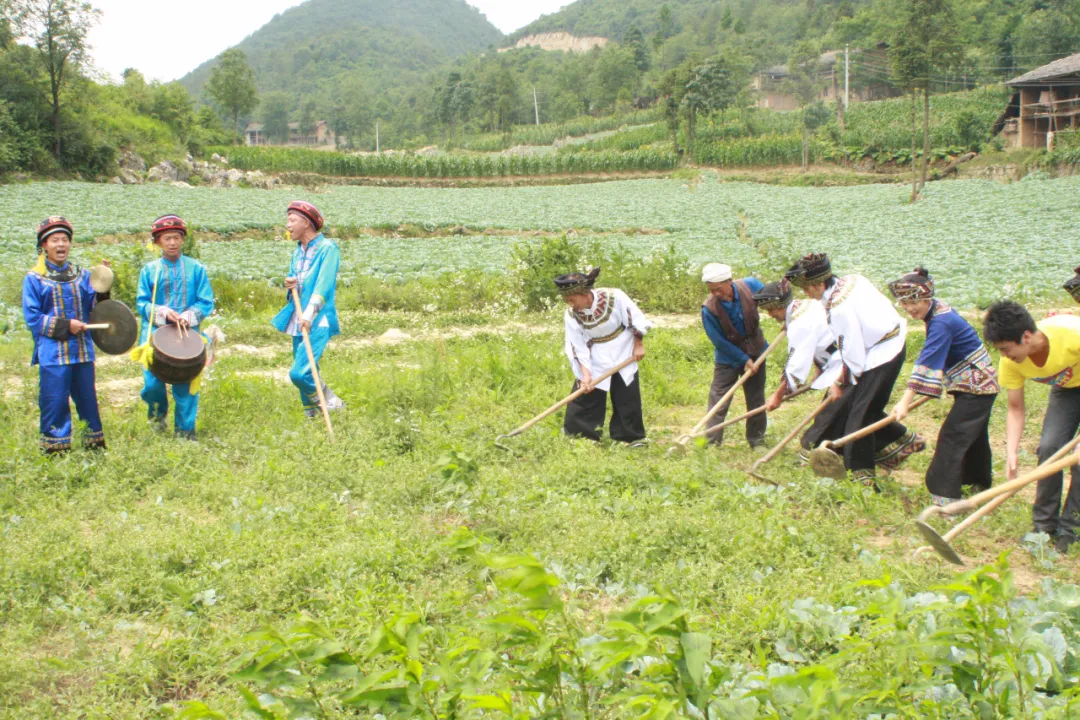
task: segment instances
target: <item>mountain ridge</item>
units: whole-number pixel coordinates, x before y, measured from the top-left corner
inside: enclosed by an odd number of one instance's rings
[[[345,74],[364,71],[372,89],[400,85],[459,57],[503,44],[505,37],[481,12],[463,0],[394,0],[393,4],[372,0],[308,0],[280,13],[234,46],[244,51],[255,73],[256,84],[260,92],[281,91],[302,95],[298,88],[301,78],[308,78],[309,83],[328,93]],[[209,77],[211,68],[220,60],[220,53],[183,76],[179,82],[198,98]]]

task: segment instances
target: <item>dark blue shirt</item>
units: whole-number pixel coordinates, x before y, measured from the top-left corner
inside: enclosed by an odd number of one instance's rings
[[[967,321],[948,305],[935,299],[931,304],[925,319],[926,329],[926,339],[909,379],[908,387],[921,394],[939,398],[946,392],[966,392],[976,394],[994,394],[999,391],[993,365],[978,334]],[[960,373],[955,373],[959,366]]]
[[[728,339],[724,333],[719,321],[707,308],[702,307],[702,320],[705,331],[715,348],[714,357],[716,364],[742,368],[750,358],[743,350]],[[745,324],[738,287],[733,285],[734,297],[730,302],[719,301],[719,306],[726,311],[735,329],[742,335],[746,334]],[[749,277],[742,280],[752,292],[759,292],[763,287],[763,283],[755,278]]]

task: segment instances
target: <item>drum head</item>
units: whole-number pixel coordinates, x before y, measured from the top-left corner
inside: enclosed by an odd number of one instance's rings
[[[159,328],[154,332],[152,342],[155,352],[177,361],[189,361],[197,358],[204,353],[205,345],[200,335],[192,329],[186,329],[182,335],[178,326],[174,325],[166,325]]]
[[[93,343],[103,352],[110,355],[118,355],[128,352],[135,344],[138,334],[138,327],[135,317],[128,307],[119,301],[111,300],[104,300],[97,303],[91,312],[89,324],[108,324],[109,328],[90,330]]]

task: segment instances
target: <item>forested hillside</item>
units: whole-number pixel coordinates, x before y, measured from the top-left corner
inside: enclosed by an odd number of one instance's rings
[[[899,5],[892,0],[670,0],[577,0],[555,13],[544,16],[513,33],[510,40],[537,33],[564,31],[579,35],[598,35],[621,42],[639,30],[654,47],[680,59],[690,52],[712,49],[749,35],[762,57],[785,62],[794,44],[808,39],[837,49],[847,43],[867,45],[888,39],[898,23]],[[955,16],[955,34],[970,47],[965,66],[1011,72],[1044,63],[1048,56],[1074,53],[1080,36],[1080,4],[1074,0],[955,0],[949,4]]]
[[[806,59],[830,49],[890,47],[903,36],[903,19],[913,2],[900,0],[580,0],[511,34],[507,46],[530,34],[566,31],[577,36],[603,35],[612,43],[585,54],[543,51],[532,47],[499,53],[474,54],[459,60],[427,94],[426,130],[434,138],[451,139],[464,132],[504,132],[512,125],[533,122],[537,113],[541,122],[564,122],[585,114],[599,116],[651,103],[671,90],[671,73],[687,73],[713,59],[722,59],[725,66],[748,86],[753,73],[788,62],[795,53]],[[954,91],[1002,81],[1080,49],[1080,0],[949,0],[947,7],[947,33],[958,52],[949,69],[935,71],[932,92]],[[857,85],[894,82],[893,69],[886,58],[870,59],[855,53],[851,81]],[[755,97],[747,92],[739,102],[752,103]]]
[[[318,115],[332,118],[339,129],[367,126],[374,116],[395,114],[402,125],[414,125],[408,116],[424,110],[416,105],[428,99],[430,93],[418,92],[430,85],[424,74],[468,53],[482,52],[503,42],[503,35],[482,14],[462,0],[309,0],[278,15],[239,44],[253,70],[259,92],[285,92],[294,111],[306,100],[315,100]],[[180,82],[199,98],[217,57],[186,75]]]

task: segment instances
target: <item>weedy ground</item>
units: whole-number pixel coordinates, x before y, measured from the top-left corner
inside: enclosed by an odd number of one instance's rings
[[[76,450],[59,460],[37,454],[35,372],[25,366],[26,340],[0,345],[6,383],[0,423],[0,529],[0,717],[167,717],[186,700],[201,700],[235,718],[243,702],[228,676],[249,632],[309,617],[333,627],[355,628],[386,612],[413,611],[441,629],[475,625],[489,598],[475,571],[455,560],[453,542],[464,527],[500,554],[532,553],[556,576],[581,612],[582,626],[598,628],[647,588],[666,588],[691,611],[694,627],[713,636],[715,658],[753,663],[775,643],[778,623],[798,597],[841,606],[857,582],[887,574],[913,592],[951,580],[956,570],[934,557],[912,561],[919,540],[910,521],[929,501],[920,481],[930,453],[917,456],[875,494],[844,482],[819,481],[788,451],[766,468],[780,489],[756,482],[742,472],[754,461],[736,426],[721,449],[697,446],[685,455],[668,456],[669,442],[702,415],[711,375],[711,348],[693,318],[670,318],[649,337],[642,375],[645,415],[652,443],[644,450],[564,438],[556,416],[499,450],[491,443],[571,389],[556,314],[537,314],[504,326],[410,329],[420,340],[389,342],[371,314],[348,313],[323,365],[326,380],[349,406],[333,416],[336,440],[331,444],[321,423],[305,421],[285,372],[289,360],[286,338],[266,331],[261,318],[241,326],[203,388],[197,445],[152,432],[138,398],[138,372],[129,361],[110,359],[98,364],[108,449],[104,454]],[[1041,578],[1077,581],[1076,560],[1018,546],[1029,526],[1029,502],[1017,498],[963,537],[957,547],[974,563],[986,563],[1008,550],[1020,591],[1037,594]],[[818,401],[805,396],[778,411],[770,421],[769,440],[779,438]],[[911,423],[931,437],[949,407],[945,400],[913,414]],[[1024,465],[1031,467],[1044,395],[1036,390],[1025,441]],[[994,414],[993,437],[1003,437],[1003,401]],[[914,359],[922,336],[912,335],[907,356]],[[778,363],[770,362],[769,385],[774,388]]]
[[[880,285],[913,263],[930,260],[943,296],[965,312],[1003,293],[1050,303],[1064,277],[1075,203],[1056,203],[1054,216],[1024,237],[1025,261],[1018,285],[998,256],[978,249],[985,238],[1020,237],[1026,214],[1070,193],[1076,179],[1013,184],[939,183],[916,206],[903,206],[893,188],[796,189],[730,184],[695,178],[533,190],[330,190],[318,201],[344,224],[387,231],[343,242],[347,261],[339,297],[344,334],[332,342],[323,366],[325,379],[349,406],[334,416],[335,443],[319,422],[305,421],[287,374],[291,343],[267,323],[279,303],[289,243],[271,241],[286,193],[60,185],[0,188],[12,205],[0,251],[10,268],[31,265],[23,220],[58,210],[108,234],[137,232],[159,201],[199,216],[201,257],[211,268],[228,343],[202,388],[198,445],[153,432],[139,398],[142,371],[125,358],[103,358],[96,369],[109,450],[45,459],[37,452],[37,378],[18,308],[19,272],[0,278],[0,718],[242,717],[247,707],[260,717],[478,717],[485,714],[589,719],[680,715],[726,717],[1068,717],[1080,667],[1080,578],[1076,561],[1024,536],[1030,528],[1030,491],[1011,501],[956,542],[975,573],[964,575],[934,556],[911,559],[920,542],[911,521],[930,501],[921,481],[931,455],[920,454],[873,491],[816,477],[788,450],[765,469],[778,488],[744,473],[754,460],[736,426],[721,449],[696,444],[686,455],[668,455],[671,442],[705,412],[713,352],[699,325],[696,262],[723,257],[744,271],[772,276],[803,251],[828,247],[845,270],[860,269]],[[641,369],[648,448],[566,439],[557,414],[499,451],[492,442],[569,393],[571,382],[550,277],[591,263],[605,266],[601,282],[626,288],[658,322]],[[81,237],[83,259],[115,249],[116,295],[130,301],[142,255],[132,242],[90,245]],[[812,409],[818,398],[805,395],[772,415],[768,439],[775,442]],[[1032,468],[1046,389],[1030,388],[1023,465]],[[950,403],[945,399],[913,413],[909,422],[932,441]],[[991,423],[997,472],[1004,460],[1004,399]],[[472,235],[490,227],[557,234],[547,239]],[[909,337],[907,375],[923,338],[916,330]],[[235,242],[214,241],[236,231],[255,235]],[[779,360],[768,364],[769,387],[779,378]],[[626,228],[667,229],[656,238]]]

